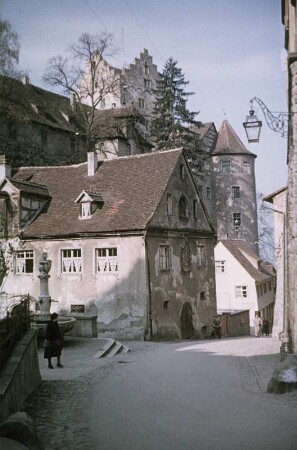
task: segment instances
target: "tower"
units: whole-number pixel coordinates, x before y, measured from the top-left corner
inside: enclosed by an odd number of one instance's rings
[[[218,132],[217,141],[211,156],[212,162],[211,180],[213,209],[216,212],[213,218],[218,240],[223,239],[238,239],[243,240],[249,244],[251,248],[258,254],[258,244],[257,209],[256,194],[255,171],[255,161],[256,155],[246,149],[227,120],[224,120]]]

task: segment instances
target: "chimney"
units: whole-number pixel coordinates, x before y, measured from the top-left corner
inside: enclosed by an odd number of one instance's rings
[[[70,95],[70,108],[74,111],[76,111],[76,97],[75,93],[71,92]]]
[[[0,180],[4,179],[6,177],[10,177],[11,175],[11,168],[9,164],[7,163],[5,155],[0,155]]]
[[[29,76],[25,74],[25,75],[22,76],[21,79],[22,84],[26,86],[30,84],[30,80]]]
[[[98,156],[96,151],[92,151],[87,153],[88,157],[88,176],[94,176],[95,173],[97,169],[98,163]]]

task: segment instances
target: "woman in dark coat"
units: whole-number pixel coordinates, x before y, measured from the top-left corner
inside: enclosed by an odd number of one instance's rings
[[[45,341],[44,358],[48,360],[48,368],[53,369],[51,361],[51,357],[57,357],[57,367],[63,367],[60,360],[61,356],[63,336],[60,329],[57,319],[58,319],[58,313],[54,313],[50,315],[50,320],[47,325],[45,337]]]

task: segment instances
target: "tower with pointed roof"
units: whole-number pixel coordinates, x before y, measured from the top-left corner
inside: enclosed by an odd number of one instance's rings
[[[247,150],[227,120],[224,120],[218,132],[216,144],[211,156],[212,160],[211,182],[213,209],[214,213],[212,218],[217,232],[217,236],[218,240],[225,239],[238,239],[243,240],[248,243],[253,250],[258,254],[258,243],[257,211],[256,194],[255,171],[255,161],[256,155]]]

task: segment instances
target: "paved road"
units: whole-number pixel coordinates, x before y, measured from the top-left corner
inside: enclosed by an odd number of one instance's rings
[[[65,369],[48,370],[40,352],[40,363],[43,382],[40,387],[28,401],[26,409],[35,419],[40,439],[45,449],[94,450],[206,450],[215,448],[251,450],[285,450],[296,449],[297,435],[297,396],[293,394],[278,396],[265,393],[267,383],[279,358],[270,338],[257,339],[250,337],[239,339],[170,343],[131,343],[132,352],[110,359],[99,360],[92,357],[99,349],[101,340],[80,340],[72,337],[64,351]]]

